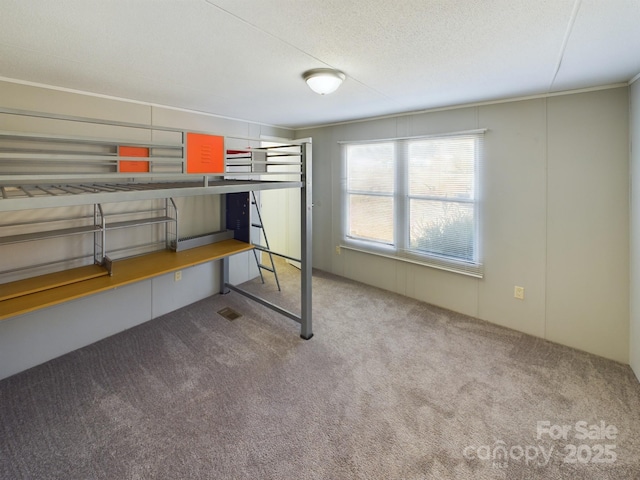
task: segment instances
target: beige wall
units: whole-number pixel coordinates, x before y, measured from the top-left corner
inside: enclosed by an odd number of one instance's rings
[[[313,136],[314,182],[314,266],[353,279],[622,362],[628,362],[629,297],[628,284],[629,271],[628,88],[611,89],[388,118],[299,131],[298,136]],[[477,279],[373,255],[343,249],[338,253],[342,217],[340,152],[338,142],[460,131],[486,127],[485,162],[482,174],[482,240],[486,277]],[[525,286],[525,301],[513,298],[514,285]]]
[[[626,88],[582,96],[557,97],[548,102],[548,169],[547,192],[548,205],[547,222],[547,299],[546,338],[551,340],[628,363],[629,299],[628,285],[629,273],[629,230],[628,95]]]
[[[630,351],[630,364],[636,375],[640,380],[640,81],[635,81],[630,88],[630,124],[631,150],[630,154],[631,162],[630,170],[631,174],[631,208],[630,217],[631,221],[630,260]]]

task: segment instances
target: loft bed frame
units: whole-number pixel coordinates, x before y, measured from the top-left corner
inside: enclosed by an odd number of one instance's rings
[[[311,145],[309,141],[293,141],[268,147],[252,146],[265,140],[226,136],[223,140],[223,169],[214,173],[189,173],[189,134],[211,136],[211,132],[195,132],[160,126],[4,108],[0,108],[0,116],[30,120],[41,125],[40,130],[53,130],[62,124],[66,130],[71,125],[83,130],[101,130],[99,135],[74,136],[26,131],[0,130],[0,246],[71,235],[94,235],[93,264],[25,278],[0,284],[0,320],[213,260],[221,260],[221,293],[237,292],[299,323],[303,340],[312,338],[312,241]],[[226,194],[277,189],[299,188],[301,192],[301,258],[297,259],[259,246],[233,239],[233,231],[226,228]],[[229,281],[229,256],[256,248],[270,254],[301,262],[301,314],[296,314],[242,289]],[[16,227],[3,221],[3,213],[57,207],[70,207],[94,205],[93,219],[80,227],[54,229],[44,221],[21,223],[31,229],[43,226],[39,231],[12,235],[2,234],[6,227]],[[174,198],[220,194],[220,231],[192,238],[181,238],[178,229],[178,211]],[[165,225],[165,244],[161,250],[111,261],[106,243],[106,232],[112,229],[133,227],[150,224]],[[102,208],[103,204],[165,199],[165,209],[154,209],[143,219],[109,221]],[[172,139],[168,141],[140,140],[157,136]],[[125,138],[112,138],[113,131],[126,133]],[[131,153],[131,148],[145,150],[146,156]],[[139,170],[137,162],[145,162],[144,172],[128,170]],[[202,147],[203,158],[210,154],[209,147]]]

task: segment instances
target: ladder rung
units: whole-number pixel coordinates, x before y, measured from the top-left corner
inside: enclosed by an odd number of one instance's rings
[[[264,265],[259,262],[256,249],[253,250],[255,258],[262,282],[264,284],[264,278],[262,274],[262,270],[268,271],[274,274],[275,280],[279,292],[281,289],[272,255],[269,249],[269,243],[267,239],[266,231],[264,229],[260,212],[255,193],[255,191],[251,191],[251,204],[255,206],[259,223],[252,223],[250,226],[261,229],[266,245],[266,252],[269,256],[271,266]]]

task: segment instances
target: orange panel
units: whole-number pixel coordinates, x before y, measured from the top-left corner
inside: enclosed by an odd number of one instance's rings
[[[211,135],[193,133],[188,132],[186,136],[187,173],[224,173],[224,137]]]
[[[149,162],[135,161],[119,161],[119,172],[149,172]],[[119,146],[119,155],[126,157],[149,157],[149,149],[144,147]]]

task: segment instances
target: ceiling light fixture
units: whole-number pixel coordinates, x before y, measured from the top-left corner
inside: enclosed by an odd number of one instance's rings
[[[319,68],[307,71],[303,75],[304,80],[313,91],[321,95],[329,94],[337,90],[346,77],[344,73],[337,70],[326,68]]]

